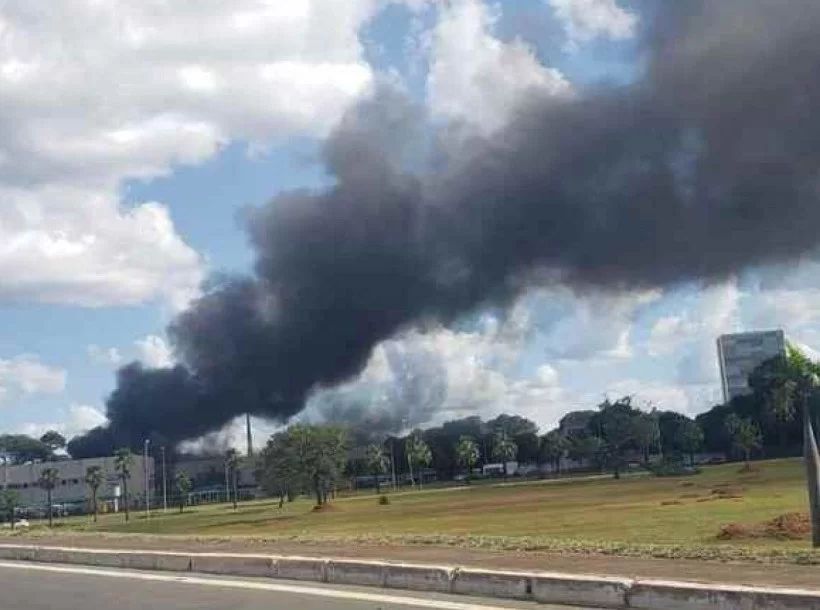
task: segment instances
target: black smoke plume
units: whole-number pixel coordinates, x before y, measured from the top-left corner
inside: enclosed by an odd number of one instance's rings
[[[692,280],[715,281],[747,267],[786,261],[812,252],[820,240],[818,194],[820,183],[820,3],[815,0],[679,0],[658,3],[642,43],[641,73],[628,85],[600,87],[559,99],[532,94],[515,113],[507,126],[490,136],[448,141],[436,151],[427,171],[406,171],[425,126],[418,110],[398,95],[381,92],[351,111],[325,145],[324,160],[336,183],[326,190],[290,192],[247,214],[247,229],[258,256],[253,277],[223,279],[171,324],[169,333],[184,368],[148,371],[132,364],[119,373],[119,386],[108,402],[109,429],[91,433],[126,440],[156,432],[176,441],[218,428],[238,414],[248,412],[284,421],[301,410],[310,392],[348,380],[363,368],[375,344],[402,329],[430,320],[446,323],[483,304],[502,304],[532,284],[560,282],[581,289],[630,290]]]

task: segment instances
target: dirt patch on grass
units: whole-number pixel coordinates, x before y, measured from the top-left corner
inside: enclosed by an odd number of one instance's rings
[[[732,523],[722,526],[718,533],[717,538],[721,540],[733,540],[761,538],[781,540],[799,540],[807,536],[811,530],[811,525],[808,514],[794,512],[784,514],[767,521],[755,524],[746,524]]]

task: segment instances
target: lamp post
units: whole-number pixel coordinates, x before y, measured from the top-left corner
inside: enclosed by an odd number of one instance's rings
[[[165,446],[161,446],[162,466],[162,470],[163,492],[163,512],[167,512],[167,482],[166,459]]]
[[[145,509],[146,519],[150,519],[150,485],[149,481],[150,477],[150,471],[148,463],[148,459],[150,439],[145,439],[144,444],[144,457],[143,464],[145,484]]]

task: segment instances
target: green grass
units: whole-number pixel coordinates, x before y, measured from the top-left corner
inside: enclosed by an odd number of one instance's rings
[[[802,561],[820,562],[820,556],[810,552],[807,538],[799,540],[755,539],[727,542],[716,539],[720,526],[730,523],[758,523],[788,512],[806,512],[807,501],[801,460],[776,460],[757,463],[753,473],[741,473],[738,463],[709,467],[696,476],[663,478],[639,477],[621,479],[567,480],[504,486],[478,486],[391,495],[390,505],[379,505],[374,494],[339,497],[327,510],[313,511],[310,499],[300,499],[279,510],[276,502],[260,501],[242,504],[236,513],[224,505],[193,507],[184,512],[155,513],[149,521],[134,512],[130,523],[124,523],[122,515],[103,515],[95,526],[85,517],[65,520],[59,530],[159,534],[178,534],[201,537],[247,536],[258,538],[309,540],[339,540],[476,546],[517,549],[561,549],[643,555],[700,556],[735,558],[785,557]],[[738,497],[719,499],[714,491],[723,489]]]

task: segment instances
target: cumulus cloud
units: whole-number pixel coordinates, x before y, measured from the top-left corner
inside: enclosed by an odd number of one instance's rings
[[[123,359],[119,349],[115,347],[111,347],[105,348],[95,344],[92,344],[87,347],[87,353],[91,361],[96,364],[111,366],[115,366],[121,363]]]
[[[172,350],[166,341],[161,337],[157,335],[149,335],[134,342],[136,347],[139,359],[149,367],[156,368],[172,366],[174,362]]]
[[[570,91],[570,84],[559,71],[542,65],[531,48],[521,41],[503,42],[494,35],[494,29],[499,17],[498,11],[480,0],[457,0],[440,8],[438,20],[430,35],[429,43],[430,65],[427,84],[429,105],[433,115],[444,119],[467,122],[485,131],[491,131],[503,125],[511,113],[528,93],[567,95]]]
[[[638,21],[637,15],[621,7],[617,0],[546,0],[563,26],[568,39],[568,49],[575,49],[579,43],[583,43],[600,37],[615,40],[624,40],[633,37]]]
[[[79,2],[54,0],[45,11],[24,0],[5,2],[0,17],[0,197],[0,300],[77,304],[87,306],[135,304],[159,299],[182,308],[196,292],[203,275],[203,260],[179,237],[166,207],[157,202],[139,202],[127,208],[119,197],[124,180],[165,175],[176,165],[202,162],[231,140],[244,140],[259,148],[292,134],[324,135],[348,105],[370,86],[374,75],[363,58],[357,32],[382,4],[374,0],[266,2],[244,0],[228,3]]]
[[[45,364],[35,355],[20,355],[9,359],[0,359],[0,397],[20,394],[24,395],[47,394],[59,394],[65,389],[67,376],[67,372],[61,368]]]

